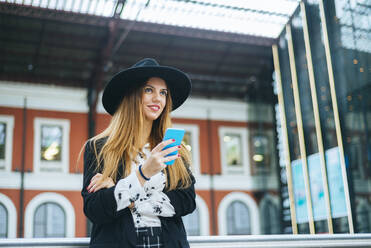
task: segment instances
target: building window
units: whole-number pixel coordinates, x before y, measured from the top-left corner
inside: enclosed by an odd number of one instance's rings
[[[36,196],[27,204],[25,212],[25,223],[24,232],[25,238],[40,237],[67,237],[71,238],[75,236],[75,212],[74,208],[67,198],[60,194],[49,192],[45,192]]]
[[[243,202],[239,201],[233,201],[227,209],[227,234],[230,235],[238,235],[251,234],[250,225],[250,215],[247,207]]]
[[[62,145],[62,130],[62,126],[56,125],[41,125],[41,138],[40,155],[40,159],[44,161],[61,161]]]
[[[0,115],[0,170],[4,170],[9,171],[11,170],[12,156],[13,133],[14,121],[14,116]]]
[[[34,160],[35,172],[61,172],[68,173],[69,165],[68,167],[69,149],[68,150],[69,142],[69,134],[70,122],[67,120],[36,118],[35,121],[35,147],[34,151],[35,153]]]
[[[44,203],[37,208],[35,212],[34,221],[34,237],[38,238],[39,237],[66,237],[66,219],[65,214],[61,206],[55,203]]]
[[[224,175],[225,174],[237,174],[246,173],[249,171],[247,170],[248,164],[247,159],[248,155],[247,142],[247,132],[246,128],[231,128],[221,127],[219,130],[219,134],[221,147],[222,165]]]
[[[176,124],[175,123],[174,128],[181,128],[186,130],[185,134],[182,142],[187,148],[190,152],[191,156],[193,169],[195,174],[199,174],[200,172],[200,161],[199,156],[200,158],[199,151],[199,129],[198,125],[182,124]]]
[[[218,221],[219,235],[236,234],[260,234],[260,220],[259,209],[255,201],[249,194],[241,192],[231,192],[224,197],[220,203],[218,209]]]
[[[5,154],[6,138],[6,126],[7,126],[5,122],[0,122],[0,160],[5,160]]]
[[[200,219],[199,212],[198,208],[196,208],[193,213],[190,214],[183,217],[183,222],[185,226],[186,232],[188,236],[199,236],[200,234]]]
[[[0,203],[0,238],[7,238],[8,236],[8,232],[7,234],[8,228],[8,215],[7,210],[4,205]]]

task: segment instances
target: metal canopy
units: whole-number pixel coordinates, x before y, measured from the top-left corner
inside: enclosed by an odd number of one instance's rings
[[[88,7],[89,11],[83,11],[87,0],[73,1],[73,8],[70,1],[50,0],[48,1],[17,1],[13,3],[0,1],[0,80],[55,84],[91,88],[99,91],[113,74],[145,57],[153,57],[162,64],[175,66],[190,74],[193,82],[192,95],[240,99],[255,101],[259,100],[269,102],[275,101],[271,84],[271,76],[273,71],[270,47],[274,39],[266,37],[197,28],[151,22],[126,16],[125,11],[147,1],[127,1],[124,6],[122,2],[103,0],[87,1],[97,7]],[[158,5],[172,9],[170,2],[194,6],[207,6],[214,15],[211,8],[253,12],[270,16],[287,17],[285,13],[275,13],[263,10],[251,10],[238,6],[206,3],[208,1],[154,1]],[[104,16],[102,9],[111,9],[110,15]],[[94,15],[88,13],[91,9],[95,9]],[[205,9],[199,13],[209,14]],[[107,7],[100,7],[103,1]],[[39,6],[34,6],[37,2]]]

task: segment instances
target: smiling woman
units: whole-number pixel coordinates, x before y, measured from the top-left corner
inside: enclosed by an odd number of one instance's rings
[[[176,68],[161,66],[153,59],[144,59],[133,66],[116,74],[108,83],[102,97],[103,106],[112,117],[110,124],[103,132],[94,137],[86,143],[84,157],[84,182],[82,192],[84,200],[84,211],[86,215],[93,223],[90,247],[170,247],[189,247],[181,217],[193,212],[196,207],[194,186],[195,180],[191,173],[190,166],[189,152],[183,145],[166,148],[173,140],[162,141],[167,128],[171,127],[170,112],[184,103],[190,93],[191,83],[187,75]],[[164,163],[175,159],[174,165],[168,166]],[[166,156],[174,151],[178,151],[179,155]]]

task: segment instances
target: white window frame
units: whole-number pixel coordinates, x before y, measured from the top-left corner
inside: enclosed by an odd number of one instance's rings
[[[6,208],[8,216],[7,231],[8,238],[16,238],[17,218],[17,212],[16,208],[11,199],[7,196],[1,193],[0,194],[0,203]]]
[[[8,115],[0,115],[0,122],[5,122],[6,124],[6,135],[5,154],[5,159],[0,159],[0,171],[6,171],[10,172],[11,171],[12,163],[13,138],[14,126],[14,116]]]
[[[196,204],[199,211],[200,232],[201,237],[202,236],[206,236],[210,234],[209,230],[210,225],[209,222],[209,212],[208,207],[206,203],[200,196],[196,194]]]
[[[34,172],[37,173],[43,172],[44,173],[54,173],[56,172],[69,173],[69,151],[70,129],[70,120],[64,119],[39,118],[35,118],[34,121]],[[62,148],[61,161],[51,161],[45,162],[40,159],[41,133],[41,125],[57,125],[62,127]],[[43,170],[43,168],[50,168],[55,169],[49,172],[48,170]]]
[[[247,207],[249,211],[250,221],[251,234],[253,235],[260,234],[260,227],[259,210],[257,204],[253,198],[249,194],[241,192],[232,192],[225,196],[219,205],[218,210],[218,229],[219,227],[218,234],[221,235],[227,235],[227,210],[231,203],[235,201],[240,201],[244,203]]]
[[[250,175],[250,163],[248,158],[250,157],[248,143],[248,132],[247,128],[239,127],[219,127],[219,138],[221,158],[222,168],[222,174],[237,175]],[[235,134],[240,136],[241,138],[242,168],[231,168],[227,163],[226,152],[225,154],[226,149],[223,138],[226,134]]]
[[[35,212],[40,205],[46,203],[55,203],[59,205],[64,211],[66,219],[66,237],[71,238],[75,236],[75,211],[73,206],[69,200],[64,196],[60,194],[56,193],[46,192],[48,193],[42,193],[34,197],[28,204],[25,211],[25,238],[33,238],[34,230],[34,218]]]
[[[200,156],[199,137],[199,127],[198,125],[190,124],[180,124],[178,123],[173,125],[174,128],[181,128],[186,130],[184,131],[191,133],[191,142],[192,152],[191,150],[192,156],[192,161],[193,171],[195,175],[197,175],[201,174],[200,169]]]

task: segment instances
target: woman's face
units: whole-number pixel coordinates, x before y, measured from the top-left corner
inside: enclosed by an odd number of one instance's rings
[[[164,80],[156,77],[151,77],[146,83],[143,89],[142,100],[142,106],[145,119],[149,121],[154,121],[159,117],[163,110],[166,104],[166,99],[168,92],[166,84]]]

